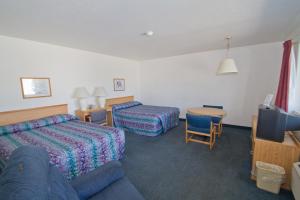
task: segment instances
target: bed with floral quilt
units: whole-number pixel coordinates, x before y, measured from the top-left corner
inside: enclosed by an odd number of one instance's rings
[[[5,165],[5,161],[15,149],[23,145],[33,145],[43,147],[48,151],[51,163],[57,166],[62,173],[69,179],[86,173],[112,160],[118,160],[122,158],[125,148],[125,138],[124,131],[117,128],[101,126],[97,124],[87,123],[79,121],[75,116],[66,114],[64,115],[58,115],[16,124],[4,126],[0,126],[0,167]]]
[[[177,126],[179,122],[179,109],[175,107],[156,106],[144,105],[136,100],[129,102],[112,106],[112,110],[114,126],[119,128],[123,128],[125,130],[129,132],[147,136],[156,136],[166,132],[172,128]]]

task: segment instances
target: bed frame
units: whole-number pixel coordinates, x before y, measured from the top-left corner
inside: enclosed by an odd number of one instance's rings
[[[66,104],[61,104],[57,105],[54,105],[27,109],[8,111],[4,112],[0,112],[0,126],[12,124],[31,120],[35,120],[41,118],[59,114],[67,114],[68,112],[68,105]]]
[[[134,96],[124,96],[126,97],[121,97],[106,99],[105,106],[106,110],[111,110],[112,106],[118,104],[126,103],[127,102],[134,101]]]
[[[109,126],[113,126],[113,121],[112,110],[112,106],[118,104],[126,103],[127,102],[134,101],[134,96],[124,96],[126,97],[121,97],[106,99],[105,104],[105,108],[107,112],[107,122]]]

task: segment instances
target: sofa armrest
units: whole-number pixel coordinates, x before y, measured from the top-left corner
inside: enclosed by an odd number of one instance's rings
[[[76,178],[70,182],[72,186],[75,189],[78,194],[78,195],[81,200],[86,199],[103,190],[107,186],[123,177],[124,177],[124,172],[122,168],[121,163],[118,161],[112,161],[86,174]]]

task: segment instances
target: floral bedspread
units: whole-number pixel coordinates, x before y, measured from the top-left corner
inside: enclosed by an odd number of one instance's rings
[[[122,158],[125,148],[125,136],[123,130],[117,128],[100,126],[96,124],[82,122],[72,115],[58,115],[54,116],[13,125],[4,126],[0,126],[0,160],[7,160],[12,152],[17,148],[23,145],[36,145],[44,148],[49,152],[50,163],[56,165],[65,176],[70,179],[88,172],[112,160],[118,160]]]
[[[151,136],[156,136],[162,133],[166,132],[170,129],[178,125],[179,121],[179,109],[175,107],[156,106],[144,105],[136,101],[132,101],[134,102],[130,102],[113,106],[113,120],[116,127],[122,128],[130,132],[142,135]]]

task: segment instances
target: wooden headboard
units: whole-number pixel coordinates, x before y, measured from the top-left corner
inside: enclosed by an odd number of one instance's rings
[[[67,104],[59,104],[61,105],[56,105],[41,107],[32,108],[28,109],[17,110],[2,112],[0,112],[0,126],[12,124],[31,120],[35,120],[41,118],[59,114],[67,114],[68,112],[68,108]]]
[[[134,96],[124,96],[126,97],[121,97],[106,99],[105,106],[106,109],[109,110],[111,109],[113,105],[124,103],[132,101],[134,101]]]

